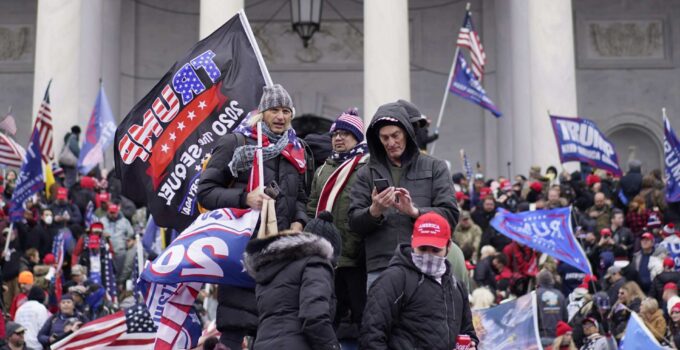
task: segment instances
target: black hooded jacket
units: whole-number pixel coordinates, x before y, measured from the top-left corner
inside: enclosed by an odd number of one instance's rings
[[[412,262],[412,248],[407,243],[397,248],[388,268],[378,278],[370,288],[366,307],[363,315],[360,343],[360,349],[419,349],[446,350],[455,349],[457,336],[461,334],[469,335],[475,343],[479,343],[473,326],[467,291],[462,282],[455,280],[450,271],[450,264],[446,260],[447,270],[441,279],[441,284],[431,277],[423,274]]]
[[[382,118],[389,118],[406,132],[406,148],[401,157],[401,167],[403,171],[398,187],[404,188],[409,191],[413,204],[421,214],[433,211],[445,217],[452,228],[457,225],[459,213],[454,194],[453,183],[445,162],[425,154],[421,154],[416,143],[414,131],[409,121],[407,111],[397,103],[390,103],[379,107],[366,133],[367,143],[371,156],[368,164],[357,172],[357,178],[351,190],[351,201],[349,211],[349,222],[351,230],[365,237],[366,263],[368,272],[384,269],[388,264],[396,247],[400,244],[410,242],[414,219],[393,208],[386,210],[380,218],[375,218],[368,212],[372,201],[371,194],[374,187],[374,179],[386,179],[390,186],[395,186],[391,175],[389,162],[386,151],[379,138],[378,132],[383,123]]]
[[[255,349],[340,349],[332,324],[335,307],[333,292],[333,268],[330,262],[333,255],[333,248],[327,240],[309,233],[279,236],[249,242],[244,257],[246,267],[257,283],[256,291],[259,320],[258,332],[254,346]]]

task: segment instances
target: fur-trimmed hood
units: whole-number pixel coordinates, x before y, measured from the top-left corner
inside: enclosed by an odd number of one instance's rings
[[[248,243],[244,256],[244,265],[250,275],[259,283],[266,282],[270,280],[282,269],[291,262],[299,259],[316,256],[330,263],[333,257],[333,248],[327,240],[314,234],[302,232],[298,234],[274,236],[269,238],[252,240]]]

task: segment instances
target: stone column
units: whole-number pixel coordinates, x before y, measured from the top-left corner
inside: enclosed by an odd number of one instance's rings
[[[63,143],[63,137],[72,125],[79,125],[84,131],[93,108],[102,72],[102,36],[103,0],[38,0],[33,106],[33,118],[35,118],[49,80],[53,79],[50,92],[52,111],[55,158],[57,157]]]
[[[373,0],[364,2],[364,110],[360,112],[364,116],[366,128],[379,105],[402,99],[410,100],[410,73],[408,7],[408,0]]]
[[[200,0],[200,16],[199,39],[203,39],[220,27],[240,10],[244,8],[244,0]]]
[[[527,174],[531,165],[539,165],[544,173],[547,166],[554,165],[560,168],[558,152],[547,111],[569,117],[577,114],[573,27],[571,0],[558,0],[547,2],[539,0],[496,0],[495,5],[497,24],[497,53],[499,105],[504,115],[499,122],[499,143],[509,147],[501,146],[499,150],[499,162],[512,161],[512,174]]]

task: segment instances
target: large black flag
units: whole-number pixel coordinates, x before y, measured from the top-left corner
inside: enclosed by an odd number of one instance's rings
[[[202,159],[211,151],[218,139],[234,129],[247,113],[257,108],[265,84],[272,83],[256,44],[245,14],[241,11],[216,31],[193,47],[185,57],[177,61],[158,83],[131,111],[117,128],[114,147],[116,171],[121,179],[123,194],[139,205],[147,204],[157,225],[181,230],[190,224],[196,216],[196,197]]]

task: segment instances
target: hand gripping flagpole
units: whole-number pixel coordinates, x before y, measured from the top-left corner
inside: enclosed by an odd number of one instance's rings
[[[445,87],[443,98],[438,117],[435,130],[436,133],[439,133],[440,126],[442,121],[442,119],[448,96],[450,93],[449,89],[453,76],[458,55],[460,51],[460,47],[456,43],[456,49],[453,58],[453,60],[448,78]],[[436,148],[437,140],[435,140],[432,145],[430,152],[430,155],[434,155],[435,150]],[[470,4],[469,1],[466,5],[466,14],[470,9]]]
[[[9,254],[8,256],[10,242],[12,237],[14,222],[11,222],[10,225],[8,235],[7,235],[5,244],[4,249],[2,255],[5,261],[9,261]]]

